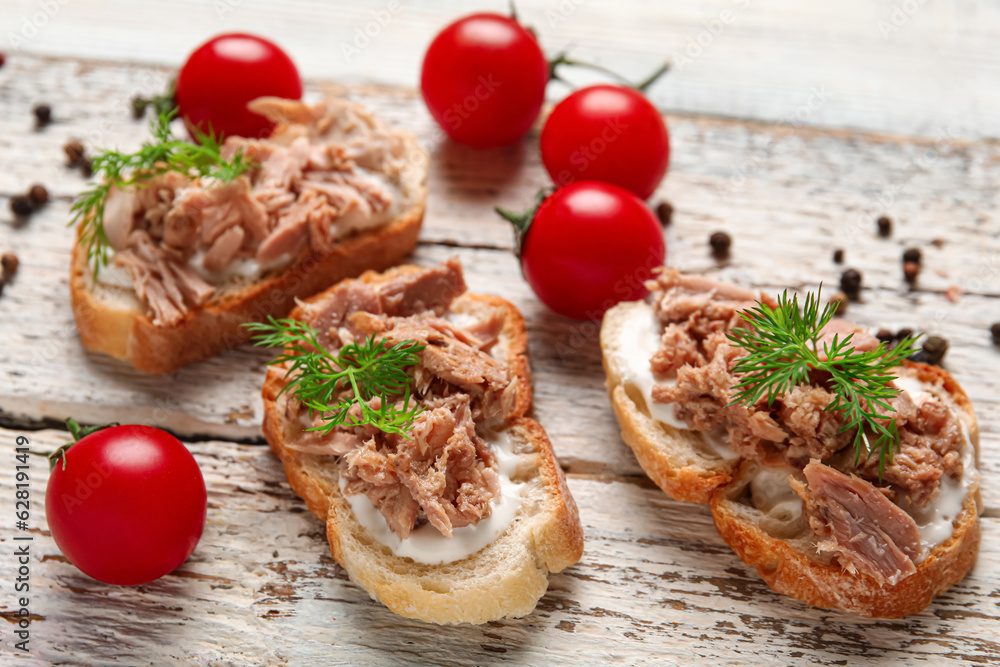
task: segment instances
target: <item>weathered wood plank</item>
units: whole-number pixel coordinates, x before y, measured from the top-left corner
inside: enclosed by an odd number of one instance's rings
[[[735,236],[733,265],[757,276],[813,282],[838,275],[829,259],[834,247],[845,247],[847,263],[864,271],[868,286],[904,290],[900,257],[905,246],[921,247],[926,257],[920,288],[941,293],[954,283],[973,293],[1000,295],[1000,206],[993,194],[1000,185],[1000,141],[965,142],[949,136],[925,140],[698,117],[671,116],[672,160],[670,172],[654,201],[664,196],[676,205],[676,224],[668,233],[670,259],[690,270],[714,266],[707,250],[707,235],[720,228]],[[35,182],[45,183],[54,195],[69,201],[85,184],[77,173],[64,168],[63,144],[74,136],[91,146],[136,147],[147,134],[145,124],[131,120],[127,104],[136,92],[158,90],[169,76],[163,68],[20,57],[0,69],[0,147],[16,169],[0,170],[0,220],[10,220],[5,200]],[[536,134],[529,134],[519,146],[480,152],[444,140],[414,90],[365,87],[345,89],[389,120],[415,133],[431,152],[430,197],[424,240],[476,246],[511,247],[510,227],[491,212],[493,205],[524,209],[548,179],[538,155]],[[56,122],[42,132],[33,132],[32,102],[56,100]],[[895,219],[895,233],[890,241],[875,238],[875,219],[885,212]],[[310,94],[330,88],[317,81]]]
[[[992,83],[999,62],[994,42],[1000,11],[994,3],[902,2],[855,0],[805,6],[793,0],[631,1],[613,4],[575,0],[522,0],[516,4],[522,20],[538,30],[542,45],[550,55],[569,47],[577,57],[606,65],[637,80],[669,58],[675,70],[649,93],[662,109],[773,121],[789,118],[803,124],[934,135],[947,126],[972,139],[1000,135],[1000,97]],[[433,34],[455,18],[479,10],[507,12],[506,1],[470,3],[466,0],[404,1],[290,0],[277,6],[264,0],[174,0],[143,6],[117,1],[40,5],[32,0],[8,0],[0,17],[0,47],[17,56],[18,52],[178,65],[194,47],[215,33],[244,30],[264,34],[286,47],[306,76],[415,87],[424,52]],[[564,95],[564,87],[552,86],[550,95]]]
[[[669,264],[770,289],[836,284],[840,269],[829,259],[833,246],[846,248],[847,262],[865,273],[864,303],[853,305],[849,316],[868,326],[908,326],[945,335],[953,346],[946,364],[972,395],[984,433],[984,468],[989,476],[1000,474],[1000,355],[989,341],[988,324],[1000,318],[1000,203],[994,195],[1000,182],[1000,145],[994,142],[936,144],[899,138],[690,117],[672,117],[675,163],[661,191],[678,209],[667,232]],[[246,348],[164,377],[145,377],[110,359],[81,350],[69,311],[66,266],[72,236],[65,227],[70,199],[84,185],[80,177],[62,166],[62,145],[69,136],[94,137],[98,144],[136,145],[143,138],[144,126],[131,120],[124,105],[149,73],[141,66],[20,57],[0,71],[0,149],[18,168],[0,170],[0,248],[17,250],[23,262],[20,277],[0,297],[0,371],[7,380],[0,388],[0,409],[7,419],[75,416],[88,421],[117,420],[154,423],[182,433],[241,439],[259,437],[259,385],[267,355]],[[490,210],[497,202],[514,208],[529,201],[545,176],[537,156],[537,137],[529,137],[520,148],[481,153],[436,140],[432,124],[412,91],[369,87],[349,90],[391,120],[415,132],[433,148],[428,215],[414,262],[427,264],[457,253],[464,261],[472,289],[508,297],[526,314],[535,373],[537,416],[550,430],[563,463],[578,472],[641,473],[620,439],[604,393],[595,326],[563,319],[539,305],[520,276],[515,258],[503,249],[511,242],[510,230]],[[44,182],[58,199],[21,228],[11,226],[6,197],[37,181]],[[917,290],[908,290],[901,278],[899,255],[911,244],[924,250],[924,268]],[[38,96],[64,100],[55,110],[59,121],[41,133],[31,133],[30,103]],[[720,266],[708,255],[706,237],[719,228],[735,238],[731,262]],[[884,207],[896,220],[892,239],[876,238],[873,219],[884,209],[876,202],[887,191],[894,200]],[[1000,483],[985,488],[989,506],[1000,507]],[[967,295],[954,304],[943,295],[950,285],[963,287]],[[729,177],[745,163],[752,165],[745,183]],[[161,84],[164,71],[150,73]]]
[[[45,528],[43,497],[47,470],[42,457],[32,457],[31,647],[36,657],[49,662],[154,664],[199,662],[248,665],[333,663],[370,664],[567,664],[578,662],[638,664],[703,662],[707,664],[882,664],[982,664],[1000,661],[1000,617],[995,600],[1000,596],[1000,517],[984,518],[983,545],[973,573],[919,615],[902,621],[874,621],[813,609],[773,593],[718,538],[706,509],[673,502],[646,482],[576,474],[569,479],[585,528],[586,550],[582,563],[551,579],[550,590],[532,616],[481,626],[435,627],[394,616],[353,585],[329,556],[323,527],[290,491],[277,459],[264,448],[216,442],[190,444],[210,488],[206,531],[192,558],[173,574],[141,587],[110,587],[83,576],[60,555]],[[0,486],[1,581],[11,582],[16,568],[11,550],[13,531],[13,441],[19,432],[0,430]],[[62,431],[23,432],[35,449],[51,449],[66,440]],[[8,595],[0,599],[5,619],[13,609]]]

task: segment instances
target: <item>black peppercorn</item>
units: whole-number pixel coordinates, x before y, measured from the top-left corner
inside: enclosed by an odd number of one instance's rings
[[[898,331],[895,335],[895,339],[902,340],[908,337],[912,338],[914,334],[913,329],[909,328],[903,328]]]
[[[991,335],[994,345],[1000,346],[1000,321],[991,325],[990,329]]]
[[[887,343],[891,343],[896,339],[895,334],[891,331],[887,329],[879,329],[875,336],[879,341]]]
[[[942,337],[938,336],[928,336],[923,343],[922,350],[927,356],[927,363],[935,365],[939,365],[943,359],[949,347],[948,341]]]
[[[836,249],[833,253],[833,262],[836,264],[842,264],[844,259],[844,249]]]
[[[19,265],[18,257],[14,253],[6,252],[0,258],[0,285],[10,281],[16,273]]]
[[[93,169],[92,162],[88,157],[83,157],[80,163],[80,167],[82,175],[86,178],[90,178],[93,173]]]
[[[51,122],[52,116],[51,106],[44,104],[34,106],[33,112],[36,119],[36,125],[40,128],[46,126]]]
[[[672,217],[674,210],[673,205],[666,201],[662,201],[656,208],[656,213],[660,222],[663,227],[666,227],[670,225],[672,221]]]
[[[147,101],[139,96],[133,98],[131,103],[132,115],[135,120],[140,120],[144,117],[146,109]]]
[[[877,221],[878,235],[883,238],[886,238],[890,236],[892,231],[892,220],[886,216],[880,216]]]
[[[18,195],[10,198],[10,208],[16,217],[24,217],[30,215],[34,209],[30,198],[26,195]]]
[[[922,259],[922,252],[917,248],[908,248],[903,254],[902,259],[903,263],[915,263],[919,265]]]
[[[710,237],[709,242],[714,256],[719,259],[724,259],[729,256],[729,252],[731,244],[731,237],[725,232],[714,232]]]
[[[38,183],[29,188],[28,195],[36,209],[46,204],[48,200],[48,192],[46,188]]]
[[[847,269],[842,273],[840,281],[841,290],[852,300],[857,300],[862,282],[862,277],[861,273],[854,269]]]
[[[85,155],[85,150],[83,144],[77,140],[71,140],[65,144],[64,151],[67,157],[67,162],[68,166],[73,167],[79,166]]]

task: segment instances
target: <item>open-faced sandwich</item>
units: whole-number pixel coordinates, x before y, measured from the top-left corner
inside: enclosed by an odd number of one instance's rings
[[[816,606],[839,609],[869,617],[896,618],[919,612],[938,594],[964,577],[975,561],[979,543],[978,429],[970,401],[956,381],[941,368],[905,360],[914,349],[909,339],[890,350],[857,326],[834,318],[834,307],[820,309],[817,298],[807,297],[803,305],[785,295],[776,300],[735,287],[665,269],[650,284],[652,302],[621,303],[606,313],[600,334],[609,392],[624,438],[649,476],[674,499],[709,504],[719,533],[743,561],[755,567],[773,589]]]
[[[431,268],[405,266],[344,281],[297,306],[288,319],[250,326],[258,333],[257,342],[283,350],[269,370],[263,389],[265,437],[282,462],[291,485],[316,516],[326,521],[331,553],[356,583],[399,615],[439,623],[477,623],[529,614],[548,587],[547,575],[576,563],[582,554],[582,533],[577,511],[543,427],[525,415],[532,405],[524,322],[515,306],[498,297],[467,294],[460,263],[452,260]]]
[[[144,372],[165,373],[246,341],[241,324],[286,315],[297,299],[309,296],[344,278],[372,269],[382,270],[400,261],[415,245],[425,206],[426,155],[410,134],[390,127],[358,104],[332,98],[316,105],[263,97],[249,107],[278,123],[267,138],[228,137],[221,146],[204,136],[201,146],[171,139],[168,116],[153,127],[157,138],[131,156],[107,150],[93,164],[103,182],[77,200],[77,243],[73,248],[70,283],[75,320],[85,347],[128,361]]]

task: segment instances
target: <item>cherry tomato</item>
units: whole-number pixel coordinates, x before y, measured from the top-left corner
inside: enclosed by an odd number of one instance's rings
[[[87,575],[109,584],[134,585],[152,581],[176,569],[190,556],[202,534],[206,515],[206,488],[198,464],[182,443],[164,431],[146,426],[130,425],[110,427],[83,437],[65,453],[65,469],[62,459],[57,460],[51,474],[46,493],[46,511],[49,528],[58,547],[72,563]]]
[[[647,204],[625,189],[605,183],[584,181],[561,188],[544,200],[535,213],[522,242],[520,258],[524,276],[538,297],[555,312],[577,319],[599,319],[608,308],[621,301],[643,299],[648,293],[643,282],[652,276],[652,268],[664,265],[665,245],[661,226]]]
[[[266,118],[247,109],[247,103],[261,96],[273,96],[290,99],[301,99],[302,86],[299,74],[293,62],[285,52],[268,40],[250,34],[233,33],[220,35],[208,41],[193,52],[182,67],[176,81],[176,100],[180,117],[184,119],[193,138],[192,126],[206,133],[211,129],[215,135],[253,137],[268,136],[275,125]]]
[[[668,131],[661,114],[642,93],[634,89],[616,85],[596,85],[581,89],[569,95],[553,109],[545,123],[540,140],[542,159],[553,181],[560,186],[583,180],[596,180],[619,185],[645,200],[653,193],[667,171],[670,151]]]
[[[512,18],[490,13],[480,13],[463,18],[448,26],[437,35],[428,49],[422,67],[421,86],[425,102],[435,120],[453,140],[478,148],[495,147],[510,143],[522,136],[531,126],[539,114],[549,76],[548,63],[534,36]]]

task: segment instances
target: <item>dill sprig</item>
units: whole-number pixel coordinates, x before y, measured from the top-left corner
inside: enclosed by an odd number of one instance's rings
[[[363,342],[344,345],[335,356],[320,344],[315,330],[306,323],[292,319],[277,320],[269,316],[268,322],[245,324],[246,328],[255,333],[254,344],[268,348],[282,348],[282,353],[269,364],[290,364],[285,374],[289,381],[280,393],[293,390],[296,396],[309,410],[322,416],[324,423],[311,429],[327,434],[338,424],[353,426],[370,424],[386,433],[397,433],[407,437],[414,421],[423,409],[418,403],[411,404],[411,380],[405,369],[419,361],[418,354],[425,346],[408,339],[389,348],[385,340],[370,336]],[[356,404],[360,406],[362,417],[358,420],[348,412]],[[367,403],[376,396],[381,399],[380,409],[372,408]],[[402,405],[398,408],[392,398],[402,396]],[[351,390],[335,401],[337,395],[347,389]]]
[[[144,182],[169,171],[175,171],[191,177],[209,178],[222,183],[228,183],[256,165],[246,160],[241,148],[231,160],[224,160],[221,155],[222,138],[196,130],[197,143],[175,139],[171,133],[170,124],[177,114],[177,109],[159,114],[151,123],[152,140],[145,143],[135,153],[123,153],[116,150],[105,150],[92,159],[93,173],[99,176],[99,184],[81,194],[70,208],[74,215],[68,225],[72,226],[82,221],[82,229],[79,241],[88,248],[88,261],[93,267],[95,279],[100,268],[107,265],[111,252],[110,242],[104,228],[104,212],[108,197],[113,187],[123,190],[142,186]]]
[[[824,410],[838,414],[846,421],[840,432],[855,430],[856,463],[864,456],[867,461],[873,452],[878,452],[880,477],[899,445],[899,435],[894,416],[876,411],[895,412],[888,401],[901,392],[888,384],[896,376],[889,370],[899,365],[916,351],[913,338],[907,337],[890,350],[883,342],[871,351],[857,351],[852,344],[853,333],[842,338],[838,335],[819,346],[822,328],[831,321],[836,312],[837,303],[829,303],[820,311],[820,295],[807,294],[801,311],[797,296],[789,297],[787,291],[778,298],[777,309],[760,302],[754,307],[740,313],[752,327],[732,329],[727,335],[734,346],[750,353],[736,361],[732,371],[743,375],[731,404],[753,405],[765,397],[769,406],[779,397],[797,385],[808,384],[811,371],[825,371],[830,377],[828,386],[835,397]],[[868,432],[875,436],[874,445],[869,441]]]

